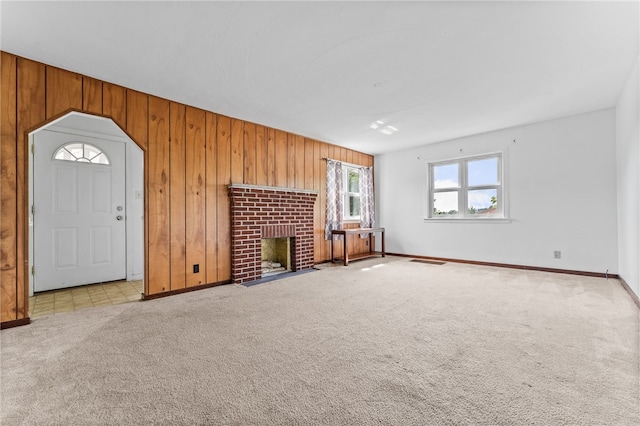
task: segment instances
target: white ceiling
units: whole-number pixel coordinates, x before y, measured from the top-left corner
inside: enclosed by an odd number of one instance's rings
[[[183,103],[374,154],[615,106],[619,95],[637,57],[639,41],[639,1],[615,2],[102,2],[0,2],[1,23],[1,50]],[[400,130],[388,136],[369,127],[377,119]]]

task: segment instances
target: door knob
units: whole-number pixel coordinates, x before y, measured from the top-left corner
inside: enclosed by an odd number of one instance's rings
[[[123,216],[119,215],[115,218],[119,221],[123,220]]]

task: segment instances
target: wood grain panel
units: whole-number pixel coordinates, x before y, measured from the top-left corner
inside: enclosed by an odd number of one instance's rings
[[[148,96],[140,92],[128,90],[127,93],[127,109],[126,107],[127,116],[126,121],[127,125],[126,129],[128,133],[134,141],[143,151],[147,149],[148,127],[147,121],[148,119]]]
[[[29,289],[28,254],[28,182],[27,178],[28,164],[28,143],[27,130],[33,129],[42,124],[46,118],[46,67],[38,63],[20,58],[18,58],[17,67],[18,71],[17,78],[18,85],[17,96],[17,175],[17,234],[16,238],[17,246],[17,319],[28,318],[28,293]]]
[[[18,267],[17,258],[17,235],[18,229],[17,202],[17,171],[16,167],[17,147],[17,57],[1,51],[0,66],[0,88],[2,96],[0,98],[0,128],[1,132],[0,151],[0,230],[1,239],[0,244],[0,322],[18,320],[17,307],[17,298],[18,286],[17,271]]]
[[[81,110],[83,102],[82,89],[82,77],[78,74],[52,67],[46,67],[46,118],[48,119],[56,116],[70,109]]]
[[[303,188],[311,190],[314,189],[314,168],[316,163],[314,159],[314,154],[315,144],[313,140],[309,139],[304,139],[304,166],[303,170],[304,178],[304,184]]]
[[[84,112],[102,115],[103,112],[102,107],[103,99],[102,94],[103,96],[102,88],[103,84],[101,81],[88,77],[83,77],[82,82],[83,80],[83,101],[82,108]]]
[[[170,102],[170,109],[170,196],[170,231],[171,247],[170,251],[171,273],[171,290],[180,289],[186,287],[186,227],[185,192],[186,171],[185,158],[185,105]]]
[[[268,180],[268,152],[267,131],[265,127],[257,124],[255,133],[256,147],[256,185],[269,185]]]
[[[148,294],[155,294],[171,290],[170,285],[171,281],[170,264],[170,225],[169,190],[170,169],[169,158],[170,153],[169,144],[169,101],[151,96],[149,96],[149,136],[147,154],[147,193],[148,213],[146,217],[148,232],[147,251],[148,277],[145,277],[148,288]]]
[[[110,117],[123,129],[127,129],[127,106],[126,89],[120,86],[108,83],[103,83],[103,114]]]
[[[373,156],[362,153],[363,163],[364,164],[368,167],[373,167],[374,163],[374,158]]]
[[[364,165],[359,152],[353,151],[351,152],[351,156],[353,164],[360,165]]]
[[[295,183],[294,187],[300,189],[305,188],[305,144],[304,137],[295,134]]]
[[[349,150],[346,150],[346,154],[345,161],[350,162],[348,163],[356,164],[354,160],[354,155],[353,151]]]
[[[256,173],[257,169],[256,158],[256,125],[249,122],[245,122],[244,127],[244,138],[243,143],[244,155],[243,153],[244,161],[244,183],[254,185],[257,183]]]
[[[205,180],[205,158],[206,154],[205,141],[205,112],[196,108],[186,107],[186,194],[186,255],[187,279],[186,283],[188,287],[206,284],[206,270],[205,266],[206,254],[206,244],[205,237],[206,233],[205,218],[206,211],[205,198],[206,185]],[[198,265],[199,272],[194,272],[194,265]]]
[[[275,134],[275,186],[280,187],[287,187],[288,183],[288,153],[287,133],[276,129]]]
[[[342,161],[340,153],[341,153],[340,149],[341,148],[336,146],[330,145],[329,148],[329,158],[331,158],[338,161]]]
[[[296,140],[294,134],[287,133],[287,184],[286,186],[290,188],[295,188],[296,184]]]
[[[274,129],[268,128],[267,153],[267,174],[268,186],[276,186],[276,135]]]
[[[217,200],[218,196],[217,191],[217,146],[216,142],[217,132],[217,117],[214,113],[207,112],[205,118],[205,137],[206,141],[205,162],[205,168],[206,198],[205,202],[206,214],[206,239],[205,243],[206,269],[206,283],[210,284],[218,282],[218,271],[217,260],[218,256],[217,239]]]
[[[217,129],[217,149],[216,153],[217,161],[217,195],[218,213],[217,232],[218,254],[218,281],[223,281],[231,279],[231,232],[230,201],[228,191],[228,186],[231,182],[231,119],[224,116],[218,116]]]
[[[243,128],[244,122],[236,119],[231,119],[231,183],[244,183],[244,167],[243,162],[244,150],[243,146],[244,130]]]

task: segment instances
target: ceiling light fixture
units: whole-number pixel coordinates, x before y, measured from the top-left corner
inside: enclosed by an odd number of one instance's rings
[[[377,130],[384,134],[389,135],[396,133],[399,129],[393,126],[384,124],[386,123],[380,120],[377,120],[371,124],[370,127],[372,129]]]

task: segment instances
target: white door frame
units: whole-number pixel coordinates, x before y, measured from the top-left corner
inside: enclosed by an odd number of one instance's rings
[[[34,205],[33,175],[33,161],[34,135],[42,130],[62,131],[81,136],[96,137],[104,140],[125,143],[125,185],[128,220],[126,222],[126,273],[128,281],[143,279],[144,272],[144,153],[140,147],[109,118],[77,112],[71,112],[29,133],[28,137],[29,145],[29,154],[28,158],[29,170],[28,182],[29,222],[29,295],[33,296],[34,283],[32,271],[34,266],[33,222],[33,214],[30,207]],[[69,123],[68,116],[72,120],[73,128],[68,127]]]

